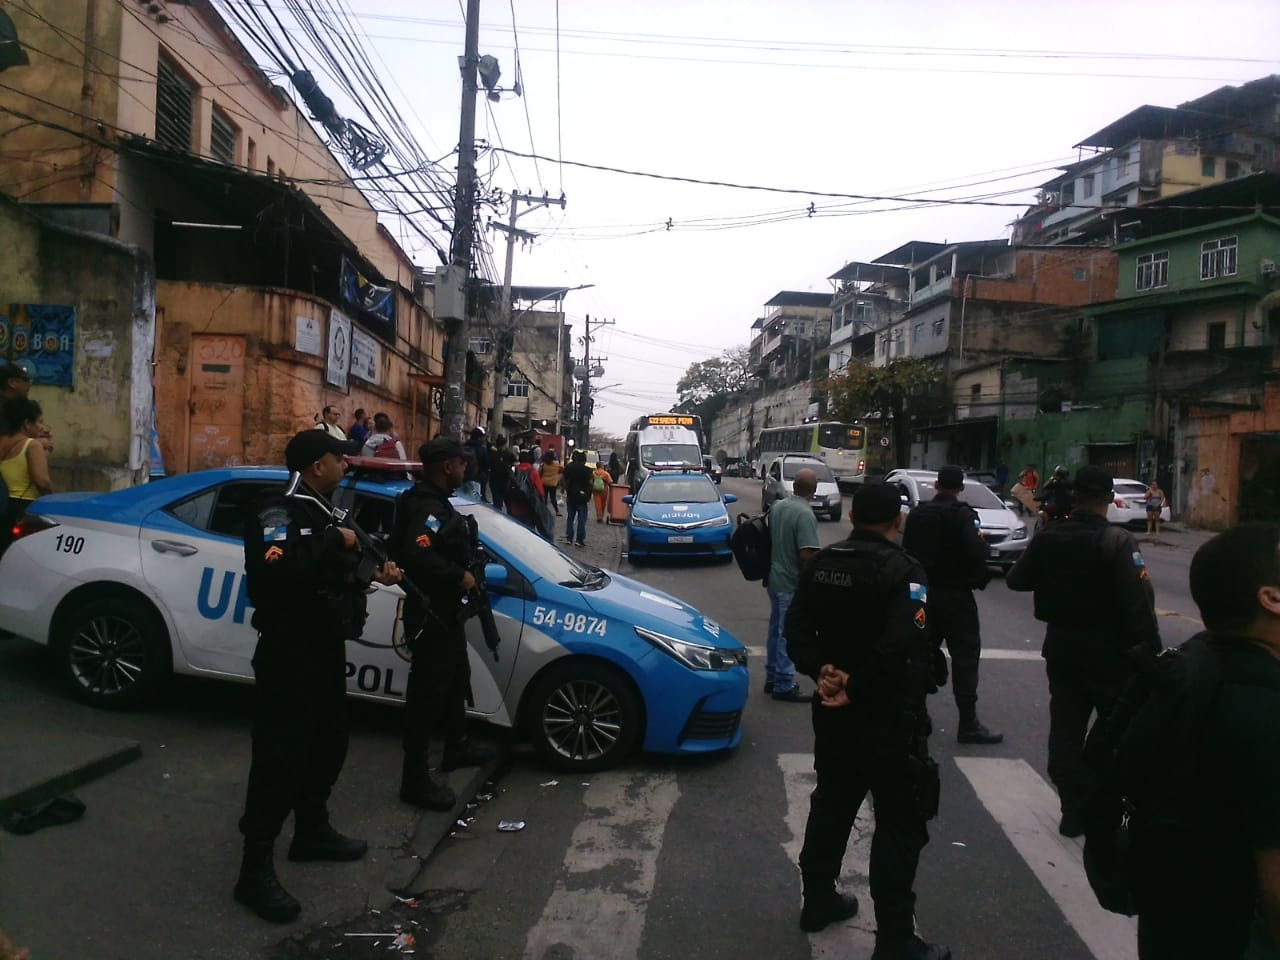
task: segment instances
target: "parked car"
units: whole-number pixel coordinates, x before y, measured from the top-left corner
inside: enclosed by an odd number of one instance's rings
[[[471,673],[470,717],[524,730],[546,764],[583,773],[615,765],[636,748],[662,753],[698,754],[737,746],[748,683],[746,651],[730,633],[676,597],[574,558],[486,504],[455,498],[457,509],[477,519],[492,602],[502,640],[495,663],[474,617],[467,624]],[[57,494],[38,499],[18,526],[16,539],[0,559],[0,627],[49,647],[61,675],[80,698],[101,707],[124,707],[143,702],[174,673],[251,682],[256,636],[245,586],[242,529],[245,507],[289,478],[285,468],[233,467],[181,475],[107,494]],[[363,638],[347,644],[347,690],[351,696],[401,704],[409,665],[399,613],[404,595],[399,587],[374,586]],[[384,535],[395,528],[395,497],[408,486],[401,463],[398,479],[348,478],[334,496],[371,535]]]
[[[981,533],[990,550],[990,563],[1008,571],[1029,545],[1027,525],[994,493],[979,481],[966,478],[959,498],[975,510],[979,519]],[[910,510],[921,503],[934,498],[937,471],[924,470],[896,469],[887,475],[886,482],[897,484],[902,491],[905,525],[910,523]]]
[[[809,504],[819,516],[839,522],[843,513],[843,499],[835,476],[825,462],[811,455],[783,454],[775,459],[762,483],[762,511],[767,513],[773,504],[793,494],[794,476],[802,469],[812,469],[817,477],[817,489]]]
[[[1002,485],[997,478],[995,472],[979,471],[970,472],[966,471],[965,475],[966,479],[970,479],[980,483],[999,496],[1003,496],[1005,492]]]
[[[729,542],[733,527],[726,505],[737,501],[734,494],[723,494],[705,473],[692,468],[686,470],[661,470],[650,472],[636,494],[624,496],[623,501],[631,506],[627,527],[628,556],[633,563],[660,556],[713,557],[725,561],[733,559]]]
[[[723,470],[713,457],[705,455],[702,458],[703,468],[707,475],[711,477],[716,484],[720,484],[723,476]]]
[[[735,477],[740,477],[745,476],[750,466],[741,458],[735,457],[726,458],[723,468],[724,475]]]
[[[1148,488],[1146,484],[1140,481],[1126,478],[1118,478],[1113,480],[1114,501],[1108,506],[1107,518],[1110,523],[1146,527],[1147,519],[1145,496]],[[1169,521],[1172,516],[1167,501],[1161,511],[1161,521]]]

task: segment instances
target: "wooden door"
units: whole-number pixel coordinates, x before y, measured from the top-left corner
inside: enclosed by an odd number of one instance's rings
[[[242,464],[243,458],[244,361],[245,341],[243,336],[214,335],[192,337],[192,355],[188,404],[190,413],[187,469],[191,471]]]

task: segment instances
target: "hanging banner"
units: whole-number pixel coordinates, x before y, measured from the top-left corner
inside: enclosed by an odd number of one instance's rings
[[[376,337],[388,342],[394,342],[396,329],[395,320],[395,288],[390,284],[379,282],[361,273],[351,261],[344,257],[341,265],[340,288],[341,305],[361,320]]]
[[[334,309],[330,315],[326,372],[326,383],[344,391],[348,390],[348,378],[351,356],[351,339],[352,325],[350,319]]]
[[[375,339],[360,328],[353,326],[351,333],[351,360],[350,371],[351,375],[369,383],[375,384],[379,383],[379,373],[381,366],[381,347]]]
[[[311,317],[295,316],[295,351],[315,356],[323,356],[321,321]]]
[[[76,345],[75,333],[76,311],[74,306],[34,304],[8,304],[6,312],[0,312],[0,359],[16,362],[30,372],[34,384],[72,387]]]

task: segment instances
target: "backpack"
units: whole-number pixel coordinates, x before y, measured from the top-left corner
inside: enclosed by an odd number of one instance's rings
[[[1203,849],[1203,813],[1197,777],[1206,748],[1202,735],[1224,681],[1223,667],[1206,633],[1200,633],[1177,648],[1166,649],[1133,676],[1107,716],[1095,722],[1086,740],[1084,762],[1092,784],[1084,799],[1082,814],[1085,828],[1084,867],[1099,904],[1111,912],[1132,916],[1157,904],[1192,907],[1198,898],[1196,854]]]
[[[543,499],[539,496],[532,477],[532,471],[521,470],[517,469],[507,491],[507,501],[513,501],[534,518],[534,528],[547,539],[552,539],[553,529],[550,513]]]
[[[744,578],[749,581],[763,581],[767,587],[767,578],[771,563],[771,538],[767,514],[751,516],[741,512],[737,517],[736,525],[730,539],[730,545],[735,560]]]
[[[374,448],[373,453],[373,457],[396,459],[400,458],[396,439],[389,435],[384,435],[384,439],[379,442]]]
[[[605,485],[603,477],[597,475],[594,477],[592,489],[596,493],[605,492]]]

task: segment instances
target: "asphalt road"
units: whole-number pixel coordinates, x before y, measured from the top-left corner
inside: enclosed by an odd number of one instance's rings
[[[19,838],[0,832],[0,926],[42,958],[262,958],[386,956],[389,939],[345,935],[413,930],[418,955],[451,960],[520,957],[590,960],[605,958],[829,957],[868,954],[872,924],[865,883],[866,829],[861,825],[846,859],[846,885],[862,897],[866,916],[810,937],[795,925],[801,892],[795,861],[812,783],[808,708],[760,696],[768,599],[730,565],[632,567],[624,560],[618,569],[693,602],[752,647],[752,691],[739,750],[691,763],[641,755],[620,770],[584,777],[552,776],[518,750],[495,799],[479,806],[474,823],[434,850],[422,816],[397,803],[398,712],[356,704],[351,752],[332,804],[339,828],[371,839],[370,859],[355,865],[281,865],[282,878],[308,909],[299,923],[282,930],[254,919],[229,898],[239,853],[236,829],[248,756],[248,687],[199,681],[178,682],[162,701],[140,713],[101,713],[67,700],[38,647],[12,639],[0,640],[0,725],[29,731],[38,751],[41,731],[86,732],[141,741],[143,759],[77,791],[89,810],[82,821]],[[1056,809],[1044,779],[1047,694],[1030,597],[1009,592],[998,576],[979,597],[986,649],[980,690],[982,719],[1007,735],[1000,747],[958,747],[954,741],[955,713],[946,691],[933,699],[934,751],[943,772],[943,805],[920,865],[918,916],[922,933],[950,944],[958,956],[1016,960],[1032,955],[1074,960],[1135,957],[1126,922],[1097,911],[1078,874],[1079,844],[1056,837]],[[1195,535],[1168,533],[1165,544],[1143,546],[1157,592],[1166,644],[1178,643],[1199,628],[1185,582]],[[588,550],[597,561],[617,556],[622,530],[592,524]],[[734,508],[756,510],[759,483],[727,477],[723,486],[743,498]],[[844,535],[848,525],[822,521],[824,543]],[[521,832],[498,833],[500,819],[526,821]],[[398,905],[388,885],[422,898]]]

